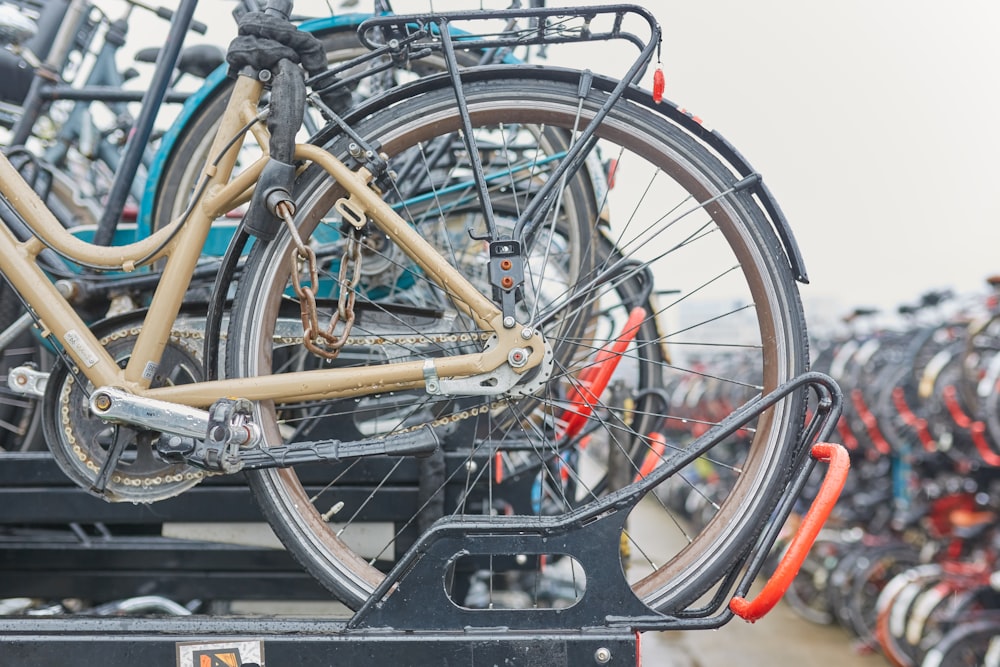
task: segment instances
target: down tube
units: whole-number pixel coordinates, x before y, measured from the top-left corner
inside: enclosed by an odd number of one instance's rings
[[[33,238],[23,243],[19,242],[7,226],[3,224],[0,228],[0,269],[12,286],[30,305],[41,321],[43,328],[62,343],[73,360],[94,380],[103,384],[112,384],[119,375],[118,367],[90,332],[87,326],[61,295],[34,259],[45,247],[38,239]],[[0,155],[0,190],[9,205],[31,225],[44,216],[52,217],[32,189],[24,182],[5,156]]]

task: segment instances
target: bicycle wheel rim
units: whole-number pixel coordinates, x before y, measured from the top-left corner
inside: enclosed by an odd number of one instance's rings
[[[761,339],[754,349],[761,366],[760,388],[767,392],[804,369],[804,328],[797,298],[777,241],[751,199],[735,191],[716,199],[717,192],[730,186],[735,178],[692,140],[663,118],[635,107],[613,115],[601,130],[602,140],[627,145],[638,158],[676,166],[671,176],[683,180],[687,191],[710,206],[696,205],[698,211],[707,211],[735,256],[752,298],[752,307]],[[688,604],[707,591],[711,581],[732,565],[756,538],[787,479],[786,459],[800,427],[801,403],[793,398],[760,417],[742,471],[723,504],[688,547],[682,548],[670,561],[632,584],[637,595],[656,609],[667,610]],[[293,473],[284,471],[253,476],[261,497],[273,512],[301,560],[351,606],[363,601],[382,575],[370,566],[360,566],[348,547],[336,543]],[[466,92],[475,124],[534,123],[572,129],[577,121],[576,95],[564,92],[572,87],[541,79],[525,81],[500,80],[471,85]],[[418,112],[387,111],[388,120],[378,127],[378,139],[390,156],[396,152],[396,142],[413,145],[443,131],[457,129],[453,102],[443,93],[409,101]],[[253,265],[270,275],[259,282],[280,284],[284,282],[274,260],[284,252],[273,248]],[[266,372],[271,362],[266,354],[247,352],[244,358],[234,360],[242,373]],[[258,341],[267,340],[271,333],[250,322],[237,335]],[[278,303],[273,301],[258,323],[278,317]],[[259,291],[251,291],[245,302],[266,302]],[[693,164],[689,154],[693,151],[705,163]],[[616,244],[633,244],[619,236]],[[729,182],[714,182],[722,173]],[[664,133],[645,133],[651,127]],[[584,120],[593,109],[584,108]]]

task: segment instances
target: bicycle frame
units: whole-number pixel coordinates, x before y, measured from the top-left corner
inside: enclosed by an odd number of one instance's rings
[[[429,369],[424,361],[348,370],[329,369],[249,379],[224,380],[150,389],[149,380],[162,354],[213,219],[246,199],[268,158],[266,156],[229,182],[241,141],[226,148],[230,136],[238,133],[257,116],[257,103],[264,86],[248,77],[240,77],[211,152],[222,155],[207,183],[206,193],[180,230],[180,219],[140,242],[108,249],[78,240],[58,223],[6,159],[0,160],[0,192],[9,201],[18,203],[17,209],[39,236],[20,243],[7,227],[0,228],[0,269],[38,316],[45,334],[56,339],[95,387],[120,387],[140,396],[196,407],[208,407],[221,396],[238,396],[252,400],[284,401],[362,395],[395,389],[408,389],[425,386],[427,376],[466,377],[487,372],[506,364],[509,350],[515,346],[533,349],[527,364],[514,372],[523,373],[539,363],[544,347],[537,331],[525,338],[521,327],[504,328],[500,310],[417,234],[368,186],[365,169],[353,173],[344,163],[314,146],[298,145],[295,157],[316,162],[350,192],[350,201],[358,206],[430,276],[452,296],[458,307],[499,338],[499,344],[484,352],[439,359]],[[143,263],[169,257],[131,357],[122,370],[35,262],[39,253],[48,246],[86,265],[103,270],[132,269]],[[156,249],[176,232],[161,252]]]

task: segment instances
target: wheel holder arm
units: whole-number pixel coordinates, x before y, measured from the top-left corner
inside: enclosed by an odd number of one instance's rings
[[[822,527],[837,501],[846,480],[850,464],[848,451],[841,445],[823,442],[813,446],[811,454],[817,460],[829,463],[829,467],[819,492],[774,573],[757,597],[750,601],[740,595],[731,600],[729,607],[736,615],[750,622],[758,620],[771,610],[782,597],[801,567]]]

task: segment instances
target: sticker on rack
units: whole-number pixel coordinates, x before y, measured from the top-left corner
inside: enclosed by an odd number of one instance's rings
[[[177,667],[240,667],[244,665],[257,665],[264,667],[264,648],[262,640],[237,640],[210,642],[183,642],[177,643]]]

